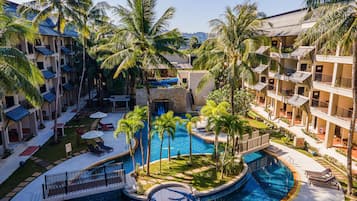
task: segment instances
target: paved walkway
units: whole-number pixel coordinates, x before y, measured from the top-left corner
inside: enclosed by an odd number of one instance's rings
[[[347,158],[343,155],[337,152],[335,148],[326,148],[323,143],[318,143],[316,140],[306,134],[301,130],[305,127],[301,126],[290,126],[287,124],[283,122],[278,119],[274,119],[276,120],[271,120],[272,122],[281,127],[284,128],[293,133],[298,137],[303,137],[308,144],[313,147],[316,148],[321,155],[327,155],[336,159],[337,161],[345,166],[347,166]],[[269,116],[267,112],[265,112],[263,107],[256,106],[252,106],[252,109],[256,112],[264,117],[264,118],[269,119]],[[356,162],[352,162],[352,167],[354,172],[357,172],[357,167]]]
[[[47,142],[51,138],[53,134],[53,121],[44,121],[45,127],[44,129],[38,130],[38,134],[29,141],[15,144],[13,143],[10,144],[10,147],[14,149],[14,153],[5,159],[0,159],[0,184],[2,183],[16,171],[20,166],[19,162],[28,160],[34,153],[30,155],[26,156],[20,156],[20,154],[30,146],[41,146]],[[76,104],[75,106],[68,107],[66,112],[62,113],[60,117],[58,118],[58,122],[63,123],[67,122],[74,117],[76,113],[72,112],[76,108]],[[85,100],[89,97],[87,96],[82,99],[80,105],[82,108],[85,104]]]
[[[99,156],[95,155],[88,152],[72,158],[61,163],[38,177],[29,184],[12,199],[12,201],[42,201],[42,184],[44,181],[44,175],[51,174],[60,173],[64,172],[69,171],[79,170],[87,168],[94,164],[107,159],[115,157],[128,152],[128,145],[126,144],[125,135],[119,135],[116,140],[113,136],[113,131],[106,131],[102,137],[106,145],[113,147],[115,151]],[[107,123],[112,123],[116,126],[118,120],[123,117],[124,113],[110,113],[107,117],[102,119],[102,122]]]
[[[321,171],[326,169],[317,162],[311,158],[297,151],[282,145],[272,142],[270,143],[281,150],[278,154],[280,158],[289,163],[293,166],[299,175],[300,176],[299,180],[301,184],[299,194],[295,197],[294,201],[344,201],[344,195],[342,191],[331,189],[313,186],[308,183],[308,179],[305,175],[305,170],[317,171]]]

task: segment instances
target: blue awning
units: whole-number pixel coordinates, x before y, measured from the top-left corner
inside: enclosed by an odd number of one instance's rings
[[[35,47],[35,50],[41,54],[45,56],[49,56],[54,54],[54,52],[50,50],[45,47]]]
[[[55,101],[56,95],[50,92],[49,92],[45,94],[44,93],[43,98],[46,102],[51,103],[54,101]]]
[[[66,65],[62,67],[63,71],[67,73],[74,71],[72,70],[74,69],[70,66],[68,65]]]
[[[61,47],[62,52],[66,55],[70,55],[70,56],[74,55],[74,51],[70,50],[70,49],[65,47]]]
[[[60,34],[52,28],[47,26],[44,26],[40,25],[39,28],[39,32],[41,35],[54,36],[61,36],[61,34]]]
[[[52,72],[48,70],[44,70],[43,72],[42,70],[42,73],[45,79],[49,80],[50,79],[54,78],[55,76],[56,75]]]
[[[63,89],[67,91],[69,91],[74,90],[74,86],[72,85],[73,84],[67,83],[63,85]]]
[[[23,119],[25,117],[30,114],[29,111],[22,106],[20,106],[8,112],[6,112],[6,114],[7,118],[8,118],[13,121],[19,121]]]

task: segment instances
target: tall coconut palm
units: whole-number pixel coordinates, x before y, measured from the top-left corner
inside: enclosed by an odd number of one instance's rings
[[[173,136],[175,132],[176,126],[176,124],[171,124],[167,119],[165,115],[167,113],[165,113],[155,119],[153,123],[153,128],[151,132],[151,135],[157,135],[161,142],[160,143],[160,166],[159,171],[161,174],[162,164],[161,162],[162,158],[162,150],[164,138],[165,134],[169,135],[167,136]],[[167,137],[169,138],[171,137]]]
[[[168,22],[173,17],[175,9],[171,7],[167,9],[161,17],[156,20],[155,17],[155,13],[156,0],[127,0],[128,7],[119,6],[114,8],[114,12],[120,19],[120,32],[116,33],[117,37],[114,35],[109,43],[102,46],[113,54],[104,60],[102,67],[111,68],[117,68],[113,78],[117,78],[122,71],[132,68],[139,68],[142,73],[147,94],[146,98],[149,109],[147,114],[148,118],[148,134],[151,133],[151,98],[148,80],[148,74],[151,66],[156,66],[159,64],[163,64],[173,68],[173,66],[162,54],[180,54],[177,48],[177,44],[184,43],[184,40],[177,29],[168,31]],[[148,135],[147,168],[147,174],[150,175],[151,140]]]
[[[76,23],[79,28],[79,30],[82,42],[82,70],[77,99],[77,112],[79,112],[80,108],[80,100],[82,88],[86,70],[86,63],[87,45],[87,41],[89,38],[91,34],[91,32],[94,32],[101,26],[105,23],[107,19],[106,10],[110,8],[110,6],[105,2],[99,2],[93,6],[91,6],[88,10],[84,10],[80,16],[78,16],[82,19],[80,23]]]
[[[135,170],[135,150],[133,146],[132,147],[132,142],[135,138],[135,133],[137,132],[144,127],[144,123],[140,120],[136,118],[130,118],[126,117],[118,121],[117,129],[114,131],[114,135],[116,139],[117,138],[119,134],[124,133],[126,136],[126,142],[129,146],[129,152],[132,159],[133,170]]]
[[[184,121],[186,124],[186,128],[189,135],[189,164],[192,164],[192,127],[200,120],[198,116],[194,116],[194,117],[190,114],[186,114],[186,119]]]
[[[30,22],[22,18],[16,18],[10,14],[5,12],[3,8],[4,2],[0,0],[0,67],[0,99],[2,99],[5,94],[20,93],[35,107],[40,107],[42,102],[42,98],[37,88],[37,87],[45,82],[40,71],[35,65],[30,62],[26,56],[22,52],[15,48],[11,47],[11,45],[16,45],[22,39],[26,39],[31,42],[35,37],[35,31],[32,27]],[[6,120],[2,101],[0,101],[0,114],[3,121],[3,130],[6,129],[7,123],[4,122]],[[2,140],[4,148],[4,153],[8,148],[8,139],[4,131],[2,134]]]
[[[67,23],[69,21],[81,22],[80,14],[89,8],[91,4],[91,0],[71,1],[73,0],[42,0],[38,1],[32,1],[26,4],[19,9],[22,14],[25,15],[34,13],[38,13],[33,20],[34,25],[38,25],[47,18],[55,16],[56,29],[59,34],[63,34]],[[56,85],[55,114],[53,131],[54,133],[54,142],[57,143],[58,142],[57,127],[57,120],[60,108],[60,99],[61,75],[61,68],[60,64],[61,56],[61,41],[59,36],[56,41],[57,44],[58,62],[56,70],[57,77],[56,81]],[[37,9],[40,8],[40,10]]]
[[[148,107],[146,106],[135,106],[133,111],[128,113],[127,116],[127,117],[132,118],[136,118],[143,122],[144,123],[147,119],[147,115]],[[143,140],[142,136],[143,132],[143,129],[140,129],[140,147],[141,151],[142,163],[144,171],[145,171],[144,165],[145,163],[144,157]]]
[[[351,49],[352,49],[353,64],[352,62],[352,85],[353,109],[347,144],[347,163],[348,183],[347,194],[352,194],[352,155],[353,139],[356,125],[357,109],[357,18],[356,20],[357,12],[356,2],[350,1],[333,1],[332,4],[320,4],[325,2],[320,0],[321,1],[307,1],[308,6],[319,7],[311,12],[313,12],[312,16],[319,16],[314,26],[306,32],[301,34],[297,39],[296,46],[306,43],[311,43],[317,47],[321,47],[322,50],[336,49],[337,45],[341,47],[341,53],[349,54]]]
[[[171,130],[166,132],[166,133],[168,137],[168,159],[169,163],[171,159],[171,149],[170,142],[171,138],[173,141],[175,137],[176,128],[176,124],[179,123],[181,124],[182,123],[182,119],[180,117],[176,116],[174,116],[174,112],[172,111],[168,111],[168,112],[163,114],[160,116],[163,121],[164,121],[166,126],[169,128],[175,128],[173,129],[169,129]]]
[[[207,117],[208,127],[208,128],[213,130],[215,134],[215,138],[214,142],[215,146],[215,152],[214,150],[216,162],[216,168],[218,168],[218,137],[221,132],[223,128],[223,123],[220,118],[220,117],[228,114],[228,113],[227,109],[231,106],[230,105],[229,103],[224,101],[218,104],[211,100],[208,100],[206,104],[201,110],[201,114],[206,117]]]
[[[262,31],[260,29],[264,22],[260,19],[261,15],[257,10],[256,4],[247,3],[242,5],[238,5],[233,9],[229,7],[225,10],[224,20],[218,19],[211,20],[210,24],[212,28],[212,32],[216,35],[215,47],[209,52],[208,57],[214,59],[207,62],[217,64],[215,65],[209,65],[215,68],[229,69],[228,74],[228,82],[231,87],[231,101],[232,114],[235,114],[234,105],[234,91],[238,88],[240,81],[242,89],[244,86],[243,81],[255,82],[254,74],[252,70],[252,62],[261,56],[251,52],[261,43],[262,36],[261,38]],[[205,64],[203,60],[202,64]]]

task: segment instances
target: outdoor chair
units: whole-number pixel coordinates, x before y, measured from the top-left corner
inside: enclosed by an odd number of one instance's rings
[[[113,150],[113,148],[109,146],[104,145],[104,142],[103,142],[99,141],[101,142],[96,142],[97,145],[103,150],[108,152],[112,152]]]
[[[331,175],[331,169],[329,168],[326,169],[320,172],[316,171],[310,171],[306,170],[305,173],[307,176],[317,176],[315,177],[323,176],[328,174]]]
[[[338,180],[334,179],[332,180],[327,182],[323,182],[314,180],[310,180],[310,184],[313,184],[311,185],[322,187],[329,188],[337,190],[340,190],[341,189],[340,184],[336,181]]]
[[[99,121],[98,125],[99,123],[98,129],[104,131],[114,131],[114,125],[111,123],[109,123],[105,124]]]
[[[91,153],[97,154],[95,155],[100,155],[104,153],[104,151],[100,149],[100,148],[96,146],[96,148],[94,145],[90,144],[89,143],[88,148]]]
[[[325,182],[329,182],[335,179],[335,176],[328,174],[327,175],[321,176],[308,176],[308,179],[311,181],[316,181]]]

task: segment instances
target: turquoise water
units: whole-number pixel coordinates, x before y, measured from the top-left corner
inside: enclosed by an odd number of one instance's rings
[[[245,184],[240,184],[238,189],[227,195],[225,194],[217,196],[222,198],[215,200],[224,201],[278,201],[285,197],[294,184],[292,172],[275,158],[263,152],[256,152],[247,155],[243,158],[249,167],[249,171]],[[184,126],[177,126],[176,134],[174,140],[171,140],[171,155],[174,156],[179,152],[181,155],[189,153],[189,136]],[[120,192],[110,192],[73,200],[74,201],[125,201],[129,200],[122,196]],[[213,144],[209,144],[198,138],[193,136],[192,139],[192,143],[193,153],[213,153]],[[160,141],[156,135],[152,139],[151,161],[159,160],[160,145]],[[123,162],[126,173],[131,172],[133,169],[131,159],[128,155],[112,162]],[[168,141],[165,137],[163,147],[163,158],[167,158]],[[140,148],[138,148],[135,154],[136,162],[141,164],[141,157]],[[143,143],[145,152],[146,152],[147,137],[144,135]],[[203,198],[200,200],[207,200]]]

